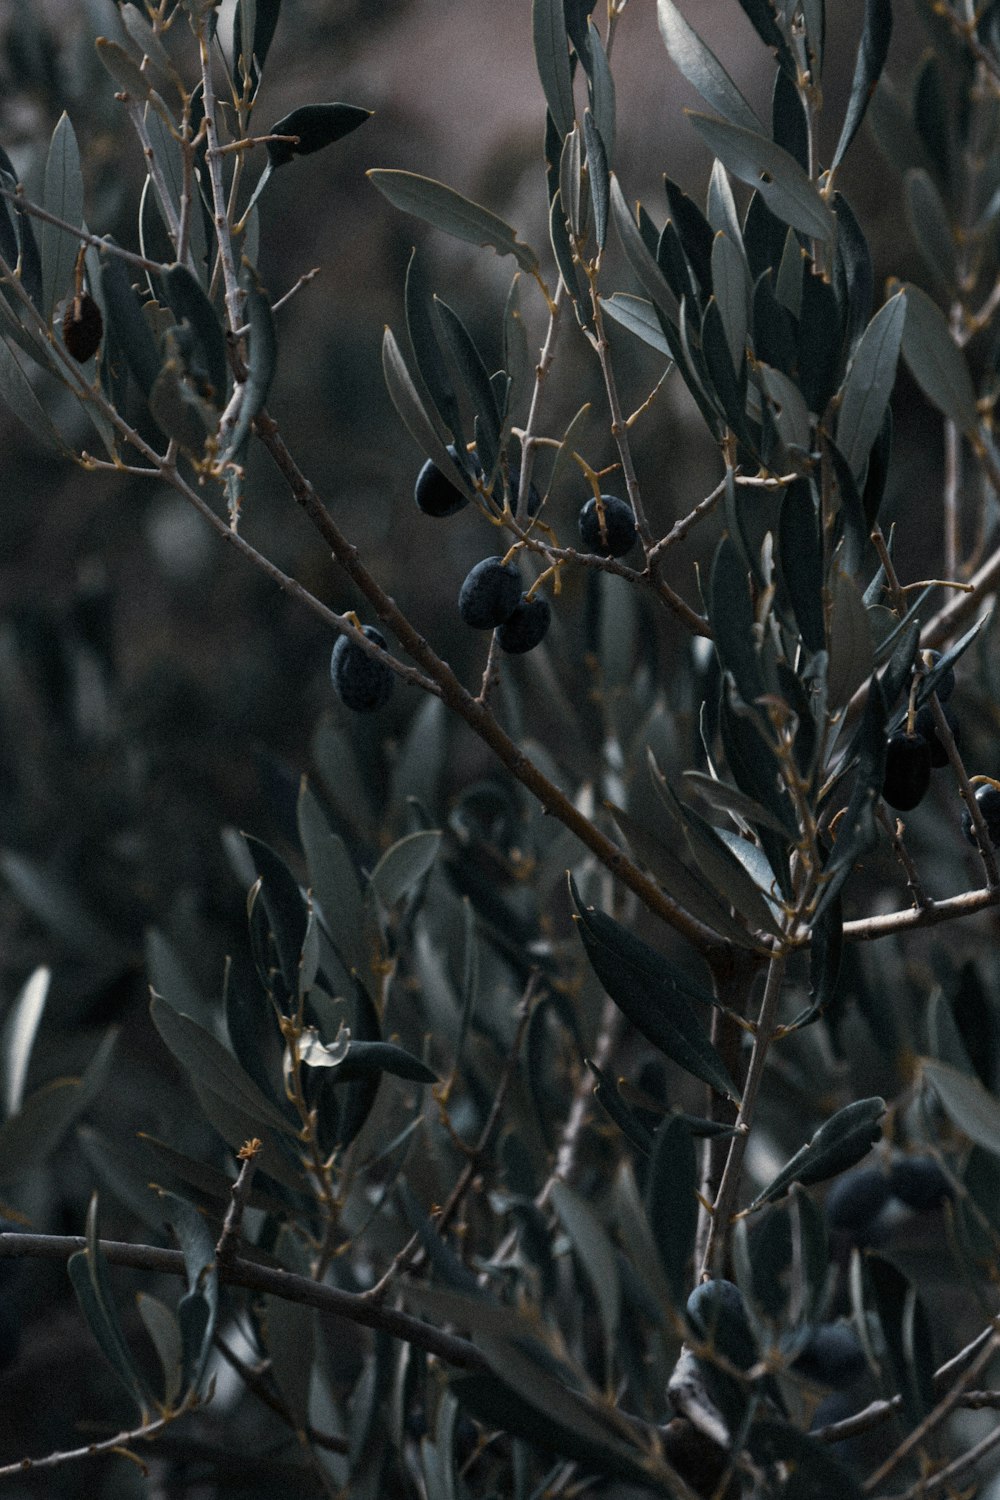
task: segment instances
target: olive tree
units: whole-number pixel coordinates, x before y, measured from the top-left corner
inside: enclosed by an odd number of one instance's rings
[[[962,1493],[1000,1440],[994,1389],[1000,1188],[996,963],[977,917],[1000,904],[1000,783],[988,775],[998,682],[988,610],[1000,579],[992,418],[1000,361],[1000,5],[902,0],[906,26],[923,21],[931,44],[909,95],[883,75],[893,22],[890,0],[866,0],[848,102],[823,153],[825,0],[735,0],[774,75],[772,111],[763,119],[675,0],[657,0],[664,54],[705,103],[686,118],[715,160],[703,203],[668,176],[660,205],[630,201],[630,163],[616,147],[615,53],[631,44],[626,0],[532,0],[548,243],[531,245],[493,209],[430,177],[378,166],[368,180],[397,209],[513,265],[507,301],[484,310],[430,285],[416,253],[381,354],[388,393],[413,442],[416,506],[394,530],[469,528],[484,552],[459,592],[458,619],[482,643],[475,674],[459,671],[396,600],[290,448],[269,408],[287,299],[312,295],[307,276],[278,295],[257,273],[272,178],[366,125],[367,107],[309,100],[276,121],[257,107],[281,0],[154,0],[108,8],[95,53],[145,165],[132,245],[89,224],[74,125],[62,115],[33,192],[0,152],[0,391],[10,410],[70,463],[172,488],[228,547],[326,627],[337,719],[323,721],[284,849],[247,834],[226,847],[245,890],[249,962],[233,961],[210,998],[160,933],[146,942],[151,1024],[177,1072],[119,1132],[106,1105],[123,1079],[112,1033],[71,1076],[28,1080],[50,979],[40,968],[9,1005],[0,1181],[9,1191],[1,1266],[64,1261],[84,1320],[119,1386],[84,1446],[46,1450],[31,1432],[0,1480],[55,1485],[91,1462],[139,1459],[169,1493],[467,1496],[909,1496]],[[866,234],[838,183],[868,115],[927,277],[878,286]],[[246,476],[268,463],[332,559],[328,603],[257,545]],[[640,434],[672,420],[683,389],[720,477],[671,517],[640,456]],[[908,514],[894,477],[893,398],[902,369],[943,451],[941,490]],[[32,1230],[30,1184],[72,1133],[94,1191],[81,1236]],[[8,886],[55,928],[75,921],[80,949],[101,950],[101,925],[8,851]],[[451,775],[449,748],[461,725],[488,750],[495,773],[464,786]],[[387,792],[372,772],[382,725],[403,696],[412,707]],[[584,357],[601,393],[566,424],[552,415]],[[110,1212],[129,1237],[101,1237]],[[655,373],[633,406],[636,370]]]

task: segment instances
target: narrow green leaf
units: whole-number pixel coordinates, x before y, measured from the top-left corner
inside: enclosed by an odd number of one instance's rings
[[[824,241],[832,241],[836,232],[832,214],[807,174],[790,154],[756,131],[726,121],[692,113],[688,117],[709,147],[735,177],[755,188],[771,210],[782,222]]]
[[[103,263],[101,276],[109,323],[116,338],[124,353],[130,369],[142,394],[148,399],[160,369],[160,356],[157,345],[129,279],[129,274],[122,259],[109,248]]]
[[[300,106],[273,124],[267,134],[297,136],[297,143],[270,140],[267,144],[268,158],[273,169],[291,161],[296,157],[316,152],[341,139],[365,123],[372,116],[372,111],[344,103],[332,102]]]
[[[659,1255],[674,1307],[681,1310],[684,1306],[691,1280],[689,1266],[694,1247],[699,1208],[697,1193],[697,1163],[691,1132],[684,1120],[677,1116],[668,1116],[656,1131],[646,1177],[645,1200],[646,1213]]]
[[[589,109],[584,112],[583,130],[592,203],[594,211],[595,233],[598,249],[603,250],[606,238],[609,209],[609,170],[603,140]]]
[[[610,208],[622,247],[630,266],[655,307],[667,318],[675,320],[677,308],[676,300],[658,266],[655,258],[646,245],[641,232],[625,200],[616,176],[612,174],[610,181]]]
[[[532,274],[538,270],[538,260],[533,250],[518,240],[514,230],[494,214],[436,180],[399,170],[374,169],[366,173],[372,184],[397,207],[464,241],[483,246],[491,246],[500,255],[513,254],[524,270]]]
[[[823,1181],[850,1168],[863,1158],[881,1137],[881,1120],[886,1110],[885,1099],[874,1097],[851,1103],[838,1111],[819,1128],[809,1142],[801,1148],[753,1201],[753,1208],[784,1195],[795,1181],[808,1186]]]
[[[77,1078],[59,1078],[46,1083],[28,1095],[17,1112],[8,1117],[0,1127],[0,1185],[7,1185],[21,1179],[51,1155],[82,1108],[81,1080]]]
[[[456,312],[442,299],[436,296],[434,301],[445,337],[473,408],[476,413],[477,451],[487,478],[493,474],[499,457],[500,435],[502,418],[485,364],[471,336]]]
[[[743,256],[743,239],[739,215],[732,188],[723,164],[716,158],[710,175],[706,206],[706,217],[715,234],[724,233]]]
[[[950,299],[954,294],[957,282],[956,245],[948,215],[940,194],[928,172],[920,167],[907,171],[904,182],[906,214],[911,233],[923,257],[926,267],[944,296]]]
[[[567,34],[563,0],[532,0],[532,30],[536,64],[549,112],[560,139],[564,138],[573,127],[575,116]]]
[[[168,1407],[173,1407],[181,1390],[181,1374],[182,1342],[180,1329],[174,1312],[157,1298],[146,1292],[138,1292],[137,1297],[138,1311],[158,1357],[163,1375],[163,1402]]]
[[[629,330],[643,342],[670,360],[671,351],[663,334],[660,320],[652,303],[643,298],[623,293],[615,293],[609,298],[599,298],[602,308],[613,320]]]
[[[883,1337],[889,1366],[886,1387],[901,1394],[906,1421],[915,1428],[935,1405],[934,1362],[929,1323],[923,1304],[908,1279],[899,1268],[880,1255],[867,1255],[864,1264],[864,1281],[871,1290]]]
[[[755,373],[771,405],[775,425],[783,446],[790,455],[808,456],[811,448],[811,423],[807,404],[797,384],[782,372],[761,361],[757,364]]]
[[[564,140],[559,162],[560,197],[572,235],[579,240],[583,236],[586,206],[581,213],[581,136],[579,128],[575,126],[567,134]]]
[[[187,1016],[175,1011],[164,999],[154,993],[151,998],[150,1013],[163,1041],[196,1087],[202,1087],[229,1100],[247,1115],[278,1132],[294,1137],[296,1129],[265,1096],[229,1051],[209,1033]]]
[[[854,577],[835,565],[829,585],[830,598],[829,621],[829,660],[827,676],[828,701],[831,709],[844,707],[861,684],[869,678],[874,666],[874,641],[870,619],[859,587]]]
[[[783,837],[787,831],[782,823],[763,805],[740,790],[712,776],[696,771],[684,771],[683,776],[684,783],[694,789],[712,807],[732,814],[750,824],[766,827]]]
[[[905,298],[905,323],[902,334],[902,354],[913,376],[927,398],[966,435],[974,433],[977,425],[976,395],[965,354],[954,341],[945,315],[925,292],[910,283],[898,295]]]
[[[38,396],[6,338],[0,336],[0,396],[10,410],[42,446],[67,455],[69,449]]]
[[[407,330],[416,370],[419,377],[421,402],[443,445],[454,443],[461,449],[462,445],[460,414],[447,365],[440,348],[431,312],[431,303],[425,291],[417,264],[417,251],[413,250],[408,267],[405,284],[405,310]]]
[[[772,878],[769,874],[767,891],[761,889],[756,880],[732,851],[719,832],[693,809],[682,804],[653,759],[651,763],[655,788],[680,825],[694,861],[702,877],[710,882],[717,896],[728,901],[755,927],[778,937],[783,937],[782,926],[769,901]]]
[[[762,123],[726,70],[701,38],[688,23],[672,0],[657,0],[657,13],[660,32],[669,55],[682,74],[708,105],[733,124],[753,132],[762,132]]]
[[[346,1049],[324,1048],[320,1045],[309,1049],[303,1048],[303,1062],[308,1066],[325,1066],[331,1069],[331,1078],[334,1083],[346,1083],[379,1078],[384,1073],[422,1084],[432,1084],[438,1082],[437,1075],[418,1058],[395,1043],[377,1041],[351,1041]]]
[[[91,1199],[86,1222],[86,1248],[69,1258],[67,1269],[83,1313],[104,1357],[145,1416],[153,1405],[143,1377],[136,1366],[124,1336],[115,1306],[110,1293],[104,1256],[100,1246],[97,1227],[97,1199],[95,1194]]]
[[[7,1116],[15,1115],[21,1109],[32,1050],[48,994],[52,970],[40,965],[27,980],[12,1005],[4,1024],[4,1105]]]
[[[718,232],[713,239],[711,254],[712,289],[717,302],[734,370],[740,369],[745,357],[749,318],[749,288],[745,262],[741,252],[726,233]]]
[[[339,955],[348,969],[362,974],[367,967],[368,957],[364,940],[364,906],[354,863],[343,840],[332,831],[317,797],[304,778],[297,808],[298,829],[308,868],[310,886]]]
[[[610,811],[635,856],[650,872],[667,895],[692,916],[738,946],[749,948],[757,946],[757,940],[731,916],[729,909],[703,879],[700,872],[689,870],[671,845],[651,830],[645,822],[634,819],[615,806],[608,804]]]
[[[370,876],[370,888],[385,906],[390,907],[414,889],[429,871],[437,856],[441,842],[441,831],[427,830],[407,835],[389,848],[381,858]]]
[[[594,970],[609,996],[644,1037],[687,1071],[731,1098],[737,1097],[737,1090],[688,1001],[688,995],[703,1000],[710,999],[681,971],[602,912],[583,907],[572,879],[571,892],[576,908],[580,934]]]
[[[712,565],[709,587],[709,617],[715,638],[715,647],[722,670],[731,672],[738,692],[746,704],[751,705],[766,691],[759,655],[755,642],[754,617],[747,569],[733,540],[726,535],[719,543]]]
[[[908,316],[907,301],[901,291],[888,300],[870,322],[858,345],[840,392],[840,407],[837,429],[837,445],[857,479],[862,477],[873,445],[878,437],[894,385],[899,351],[905,336],[904,326]]]
[[[145,78],[140,67],[132,58],[125,48],[106,37],[98,37],[95,42],[96,51],[101,62],[119,88],[137,103],[144,101],[149,97],[150,85]]]
[[[885,64],[892,28],[891,0],[866,0],[864,21],[847,110],[831,166],[834,171],[843,158],[862,121]]]
[[[977,1145],[1000,1157],[1000,1102],[974,1077],[935,1059],[925,1058],[920,1061],[923,1078],[931,1085],[943,1108],[955,1126]]]
[[[796,63],[784,31],[776,18],[778,10],[777,0],[739,0],[739,4],[766,46],[775,49],[780,64],[793,78],[797,75]]]
[[[167,268],[162,277],[166,298],[178,321],[187,320],[196,341],[198,354],[203,364],[208,386],[202,388],[201,394],[219,409],[224,404],[228,381],[228,367],[224,332],[218,313],[196,279],[184,265],[176,264]]]
[[[246,378],[238,414],[226,448],[226,457],[237,454],[250,431],[253,420],[265,405],[274,373],[277,357],[277,338],[270,302],[252,267],[245,264],[240,280],[246,295],[246,314],[249,327]]]
[[[218,1310],[218,1274],[216,1269],[214,1240],[204,1216],[189,1201],[165,1190],[161,1195],[165,1219],[170,1224],[184,1257],[188,1291],[177,1308],[182,1340],[182,1386],[187,1391],[199,1391],[211,1348]]]
[[[391,329],[386,327],[382,347],[383,370],[387,388],[398,413],[417,445],[452,482],[464,492],[468,492],[469,484],[465,471],[450,455],[438,432],[438,427],[428,414]]]
[[[585,1269],[597,1302],[604,1341],[605,1364],[609,1374],[614,1368],[621,1309],[622,1292],[613,1248],[607,1234],[588,1203],[562,1181],[556,1180],[552,1190],[552,1203],[580,1261]]]
[[[782,575],[791,600],[792,609],[803,641],[810,652],[818,652],[825,648],[825,628],[823,606],[823,560],[817,509],[809,480],[798,479],[785,490],[781,503],[778,528],[778,557]]]
[[[561,191],[556,191],[550,204],[549,221],[550,241],[562,281],[572,300],[575,315],[580,326],[587,328],[592,327],[592,318],[583,281],[577,266],[567,227],[566,215],[562,202]]]
[[[84,193],[78,145],[71,122],[64,111],[52,134],[46,163],[42,205],[49,213],[73,225],[83,225]],[[40,226],[43,297],[42,308],[45,318],[50,319],[59,300],[70,293],[78,245],[71,234],[44,221]]]
[[[604,144],[605,156],[609,166],[613,162],[616,130],[616,103],[615,86],[602,39],[597,28],[591,19],[588,30],[590,44],[591,68],[589,77],[591,106],[596,124]]]
[[[245,841],[261,883],[259,897],[262,902],[284,985],[289,995],[297,994],[299,965],[307,933],[308,910],[297,881],[281,858],[267,844],[244,833]]]

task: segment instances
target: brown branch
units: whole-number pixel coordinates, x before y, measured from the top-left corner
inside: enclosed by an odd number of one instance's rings
[[[486,1359],[471,1342],[444,1332],[404,1312],[373,1305],[361,1294],[346,1292],[290,1272],[235,1257],[230,1264],[218,1269],[222,1283],[264,1293],[313,1307],[356,1324],[381,1331],[431,1353],[457,1368],[478,1371],[490,1369]],[[183,1253],[171,1249],[102,1240],[99,1247],[109,1264],[179,1276],[186,1275]],[[87,1246],[83,1236],[56,1236],[0,1232],[0,1259],[28,1257],[62,1262]]]
[[[38,1459],[24,1458],[14,1463],[0,1467],[0,1479],[24,1475],[38,1471],[59,1468],[68,1463],[107,1454],[115,1453],[139,1463],[144,1473],[148,1472],[138,1455],[130,1451],[130,1445],[142,1441],[148,1441],[175,1419],[177,1413],[172,1413],[132,1429],[127,1429],[107,1439],[90,1443],[73,1450],[56,1451]]]
[[[932,900],[924,907],[907,909],[844,922],[843,937],[850,941],[871,941],[896,933],[934,926],[988,909],[1000,904],[1000,890],[980,889],[942,900]]]

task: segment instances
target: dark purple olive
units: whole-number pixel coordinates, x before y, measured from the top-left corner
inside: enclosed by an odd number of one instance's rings
[[[90,295],[85,293],[75,296],[67,303],[62,322],[63,339],[66,348],[74,360],[84,364],[98,351],[103,333],[103,319],[98,305]]]
[[[988,783],[983,783],[975,788],[975,796],[977,804],[986,824],[987,832],[993,846],[1000,846],[1000,788]],[[967,807],[962,815],[962,829],[967,840],[975,846],[977,843],[973,822]]]
[[[931,767],[931,752],[927,741],[922,734],[908,734],[902,731],[890,736],[887,747],[882,795],[888,804],[899,811],[910,811],[919,804],[929,787]]]
[[[892,1194],[888,1177],[877,1167],[867,1167],[850,1171],[837,1179],[828,1191],[825,1202],[825,1217],[830,1228],[847,1232],[855,1243],[865,1243],[874,1222]]]
[[[467,626],[476,629],[493,629],[503,624],[519,604],[522,593],[521,577],[515,565],[503,562],[498,557],[489,557],[476,564],[469,572],[461,587],[458,604],[460,617]]]
[[[904,1156],[892,1165],[889,1175],[889,1181],[892,1192],[898,1199],[918,1213],[931,1212],[953,1196],[951,1184],[940,1166],[931,1156]]]
[[[601,495],[599,508],[597,498],[591,497],[580,510],[578,521],[580,537],[584,550],[604,557],[620,558],[627,554],[635,543],[637,535],[634,517],[631,507],[617,496]]]
[[[331,659],[331,678],[336,692],[346,707],[357,713],[372,713],[385,705],[391,695],[394,677],[392,670],[382,661],[375,658],[349,637],[341,635],[335,644]],[[384,637],[375,627],[365,626],[363,632],[368,639],[384,649],[388,646]]]
[[[535,648],[545,636],[551,623],[551,608],[545,595],[538,594],[532,599],[523,596],[511,614],[497,630],[497,642],[504,651],[510,654],[523,654]]]
[[[414,498],[417,506],[424,514],[437,518],[443,518],[457,513],[469,503],[469,497],[441,469],[428,459],[419,472],[414,489]],[[447,451],[461,469],[462,463],[456,448],[450,444]]]

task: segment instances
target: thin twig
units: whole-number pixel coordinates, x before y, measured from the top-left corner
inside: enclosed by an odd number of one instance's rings
[[[225,298],[229,328],[234,331],[241,326],[244,299],[238,284],[226,206],[221,164],[222,153],[219,141],[217,115],[217,104],[212,76],[211,52],[203,26],[198,37],[203,92],[204,114],[207,141],[206,156],[212,199],[213,219],[225,291]]]
[[[611,417],[611,433],[617,447],[628,496],[634,515],[636,526],[648,563],[653,541],[633,461],[626,422],[622,410],[613,368],[603,314],[597,289],[596,273],[592,267],[585,267],[590,285],[592,312],[596,336],[593,341],[600,367]]]
[[[942,1423],[959,1404],[963,1392],[969,1383],[986,1368],[993,1358],[1000,1344],[1000,1335],[994,1335],[978,1353],[976,1357],[956,1379],[930,1412],[923,1419],[897,1446],[884,1462],[863,1482],[862,1489],[869,1494],[890,1475],[911,1452],[925,1442],[926,1438]]]
[[[540,978],[536,970],[530,978],[520,1002],[518,1026],[488,1115],[476,1144],[470,1150],[466,1161],[442,1208],[433,1218],[434,1229],[440,1234],[450,1225],[473,1181],[501,1123],[505,1102],[519,1063],[521,1047],[531,1012],[531,1003]],[[414,1234],[404,1247],[394,1256],[391,1264],[379,1281],[364,1294],[370,1300],[382,1302],[391,1283],[400,1271],[417,1268],[426,1257],[422,1250],[419,1235]]]
[[[810,1436],[817,1441],[830,1443],[848,1439],[871,1429],[902,1409],[902,1395],[897,1395],[889,1399],[880,1399],[872,1402],[860,1411],[839,1421],[812,1430]],[[987,1327],[957,1353],[938,1368],[933,1377],[935,1393],[947,1390],[957,1375],[966,1369],[970,1362],[976,1358],[982,1348],[995,1338],[994,1327]],[[991,1393],[968,1392],[964,1404],[970,1402],[972,1397]]]
[[[249,1390],[284,1422],[294,1430],[298,1430],[299,1424],[281,1399],[270,1388],[262,1373],[242,1360],[217,1333],[212,1343],[218,1352],[240,1377]],[[303,1430],[310,1443],[329,1451],[344,1454],[349,1452],[349,1442],[346,1438],[321,1432],[307,1424]]]
[[[892,1497],[892,1500],[924,1500],[946,1487],[950,1487],[957,1478],[993,1450],[1000,1444],[1000,1423],[976,1444],[931,1477],[923,1477],[908,1489]]]
[[[935,692],[929,700],[937,737],[946,750],[949,762],[957,778],[961,794],[969,811],[986,876],[988,889],[995,890],[1000,884],[1000,874],[989,829],[977,799],[969,781],[968,775],[949,724]]]
[[[219,1239],[215,1249],[215,1260],[217,1268],[223,1268],[232,1262],[241,1233],[243,1217],[247,1205],[259,1154],[262,1149],[262,1142],[255,1137],[239,1150],[242,1162],[238,1176],[231,1190],[230,1200]]]
[[[143,115],[143,109],[139,102],[126,94],[124,100],[130,120],[142,147],[148,176],[152,182],[177,259],[181,260],[181,235],[178,214],[151,142]]]
[[[0,183],[0,197],[12,202],[27,214],[64,231],[80,242],[107,253],[117,256],[124,261],[150,273],[162,274],[163,268],[161,263],[149,260],[110,241],[58,217],[26,197],[21,183],[14,189],[8,189]]]
[[[271,310],[272,314],[280,309],[290,302],[300,289],[311,282],[320,272],[322,268],[317,266],[302,274],[293,285],[280,297],[271,304]],[[249,324],[245,324],[235,330],[235,337],[245,337],[250,331]]]
[[[17,1462],[0,1467],[0,1479],[21,1476],[43,1470],[55,1469],[72,1462],[108,1454],[117,1453],[139,1463],[144,1473],[148,1472],[138,1456],[130,1451],[130,1445],[142,1441],[148,1441],[165,1428],[175,1419],[178,1413],[173,1412],[138,1427],[124,1430],[112,1437],[71,1450],[55,1451],[39,1459],[24,1458]]]
[[[548,326],[538,362],[535,369],[535,379],[527,419],[520,438],[521,452],[521,464],[518,491],[514,505],[515,516],[520,519],[526,516],[537,437],[535,432],[543,387],[554,357],[561,312],[564,305],[564,286],[560,279],[551,304]]]
[[[700,1270],[701,1278],[721,1273],[718,1269],[723,1260],[731,1221],[736,1207],[744,1157],[755,1112],[756,1101],[776,1024],[785,966],[785,954],[775,953],[771,958],[755,1032],[754,1041],[741,1102],[736,1121],[736,1134],[732,1137],[718,1195],[715,1201]]]
[[[902,825],[900,820],[892,818],[887,812],[883,803],[880,799],[876,806],[876,816],[890,839],[897,857],[901,864],[906,875],[907,883],[917,909],[926,910],[934,904],[924,889],[917,867],[911,856],[900,831]]]

